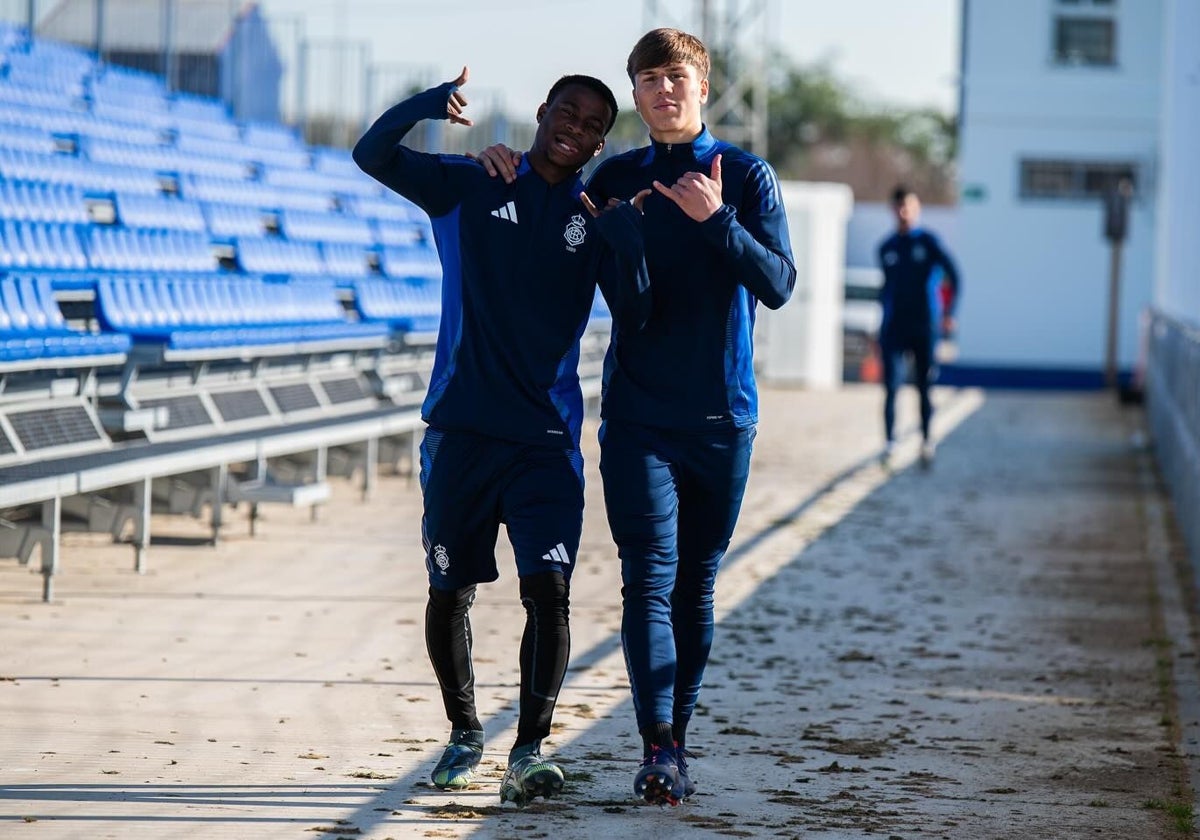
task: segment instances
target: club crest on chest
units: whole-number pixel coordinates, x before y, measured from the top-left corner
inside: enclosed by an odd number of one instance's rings
[[[574,214],[568,222],[564,230],[563,236],[567,244],[565,249],[574,254],[578,246],[582,245],[586,237],[585,218],[580,214]]]

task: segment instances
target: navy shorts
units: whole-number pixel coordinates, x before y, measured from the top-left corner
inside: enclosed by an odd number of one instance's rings
[[[434,588],[448,590],[496,580],[499,576],[495,554],[500,523],[504,523],[513,548],[519,578],[546,571],[560,571],[569,581],[576,559],[583,522],[583,460],[577,449],[559,449],[516,443],[466,432],[428,429],[421,444],[421,483],[424,501],[422,533],[430,582]]]

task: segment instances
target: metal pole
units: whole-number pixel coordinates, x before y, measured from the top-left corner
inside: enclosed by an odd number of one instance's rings
[[[359,72],[363,87],[362,106],[362,115],[356,126],[360,131],[370,124],[372,118],[370,98],[371,92],[371,48],[370,41],[359,41]],[[356,138],[351,137],[348,145],[352,145]]]
[[[1119,329],[1119,306],[1122,241],[1112,241],[1110,255],[1109,296],[1105,373],[1105,386],[1115,390],[1118,384],[1117,359],[1117,349]]]
[[[35,36],[36,14],[36,4],[37,0],[27,0],[26,12],[27,28],[30,37]]]
[[[152,481],[151,477],[146,477],[139,483],[134,485],[134,503],[138,506],[140,513],[140,520],[134,534],[135,562],[135,572],[142,575],[145,571],[147,550],[150,544],[150,526],[152,506]]]
[[[175,52],[174,41],[176,0],[163,0],[163,73],[166,89],[170,92],[175,89]]]
[[[105,0],[94,0],[95,20],[95,50],[98,60],[103,60]]]
[[[307,102],[307,80],[308,40],[302,37],[298,46],[296,94],[297,98],[296,111],[296,124],[300,130],[302,138],[307,142],[308,129]]]
[[[61,521],[61,512],[62,506],[61,497],[56,497],[43,503],[41,520],[44,527],[51,532],[50,548],[48,556],[44,544],[42,551],[43,601],[49,603],[54,597],[53,579],[59,568],[62,530]]]

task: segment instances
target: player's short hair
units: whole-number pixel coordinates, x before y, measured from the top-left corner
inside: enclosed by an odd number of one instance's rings
[[[904,202],[910,195],[915,197],[917,194],[915,190],[905,183],[899,183],[893,189],[891,195],[891,204],[898,205]]]
[[[562,90],[571,85],[577,85],[588,88],[604,99],[610,110],[610,117],[604,132],[606,136],[615,123],[618,112],[618,107],[616,99],[610,88],[603,82],[595,77],[579,74],[570,74],[563,76],[554,83],[547,94],[545,102],[548,106]]]
[[[643,35],[632,49],[627,61],[627,74],[633,83],[637,73],[647,69],[682,63],[695,66],[701,79],[708,78],[711,66],[709,54],[703,42],[695,36],[677,29],[669,28],[658,28]]]

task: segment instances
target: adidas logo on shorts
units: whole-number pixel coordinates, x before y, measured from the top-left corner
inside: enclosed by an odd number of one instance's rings
[[[564,545],[560,542],[547,553],[542,555],[542,559],[558,563],[565,566],[572,564]]]

